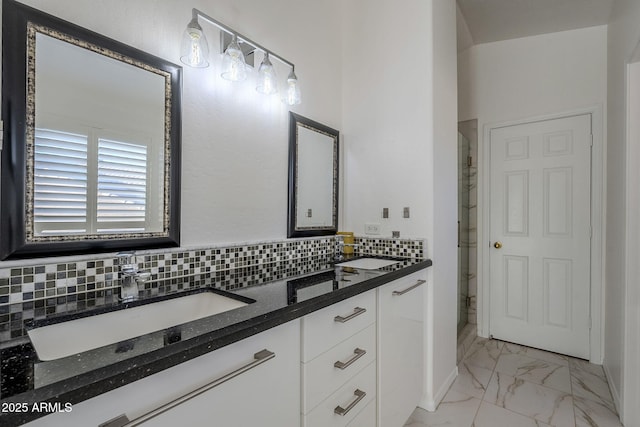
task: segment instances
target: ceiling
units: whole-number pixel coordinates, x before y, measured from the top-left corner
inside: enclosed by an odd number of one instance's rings
[[[614,0],[457,0],[458,6],[458,47],[460,51],[472,45],[582,28],[607,24]]]

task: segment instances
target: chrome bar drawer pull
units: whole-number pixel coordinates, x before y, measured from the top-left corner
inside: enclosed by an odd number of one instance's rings
[[[393,291],[392,294],[394,296],[400,296],[420,286],[427,282],[424,280],[418,280],[417,283],[401,291]]]
[[[353,313],[345,317],[341,316],[336,316],[334,319],[335,322],[344,323],[368,311],[364,308],[358,307],[355,307]]]
[[[207,384],[167,403],[136,418],[131,420],[124,414],[103,423],[98,427],[132,427],[140,425],[149,420],[157,416],[162,414],[175,407],[190,400],[195,397],[228,381],[242,374],[275,357],[275,353],[265,349],[254,354],[254,360],[230,373],[218,378]]]
[[[366,354],[366,351],[362,349],[358,348],[354,349],[354,354],[347,362],[337,361],[334,363],[334,367],[335,367],[342,370],[346,369],[348,367],[360,358]]]
[[[366,393],[365,392],[358,389],[357,388],[354,392],[356,399],[352,402],[345,408],[338,406],[334,409],[334,413],[338,415],[343,416],[347,415],[366,395]]]

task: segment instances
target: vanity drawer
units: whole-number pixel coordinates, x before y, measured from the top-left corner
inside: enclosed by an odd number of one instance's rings
[[[376,318],[376,290],[372,290],[345,300],[305,316],[302,320],[302,362],[307,362],[375,322]]]
[[[303,417],[304,421],[304,427],[346,427],[364,409],[372,402],[375,402],[376,396],[376,365],[374,361],[325,400],[307,415]],[[343,416],[335,412],[343,412]]]
[[[376,359],[376,332],[375,325],[373,324],[323,353],[308,363],[303,363],[303,413],[307,414],[317,406],[323,400],[368,365]],[[334,365],[338,363],[338,368]]]
[[[375,401],[372,401],[346,426],[349,427],[376,427],[376,406]]]
[[[141,379],[73,405],[72,412],[56,412],[28,423],[27,427],[96,427],[125,413],[131,421],[173,402],[182,402],[139,425],[146,427],[203,426],[217,425],[227,427],[268,426],[286,427],[298,425],[300,420],[300,394],[299,321],[297,319],[176,365]],[[265,350],[275,355],[256,365],[257,355]],[[213,386],[187,398],[194,391],[213,384]]]

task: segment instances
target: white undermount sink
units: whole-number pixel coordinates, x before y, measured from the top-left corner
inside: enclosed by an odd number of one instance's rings
[[[212,292],[201,292],[175,298],[58,323],[28,330],[28,334],[40,360],[45,361],[54,360],[140,336],[152,332],[161,330],[248,305],[244,302]]]
[[[362,258],[354,260],[336,264],[342,267],[349,267],[357,269],[373,270],[378,269],[398,263],[400,261],[394,260],[390,260],[374,258]]]

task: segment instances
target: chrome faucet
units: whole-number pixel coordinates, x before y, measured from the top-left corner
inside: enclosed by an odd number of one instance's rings
[[[134,251],[116,253],[118,261],[120,281],[120,298],[124,303],[139,299],[139,294],[138,283],[147,281],[150,276],[149,272],[140,271],[136,262],[135,261],[135,253]]]

